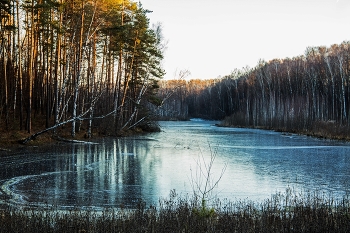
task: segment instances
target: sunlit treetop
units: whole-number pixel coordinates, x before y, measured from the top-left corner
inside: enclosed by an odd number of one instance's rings
[[[104,1],[107,5],[114,6],[119,6],[117,7],[123,6],[129,9],[130,10],[134,11],[137,10],[137,3],[133,1],[127,0],[104,0]]]

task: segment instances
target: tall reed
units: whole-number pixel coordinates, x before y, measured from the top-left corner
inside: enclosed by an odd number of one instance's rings
[[[336,200],[330,196],[315,192],[297,193],[290,189],[283,193],[279,193],[260,203],[246,200],[229,201],[225,200],[215,200],[211,204],[215,212],[211,215],[201,215],[196,210],[202,206],[200,199],[177,195],[174,190],[169,197],[161,200],[157,206],[148,206],[141,200],[134,209],[121,209],[107,208],[102,210],[86,209],[75,209],[62,211],[58,209],[35,209],[5,207],[0,210],[0,232],[102,232],[226,232],[350,232],[350,202],[347,196],[342,199]]]

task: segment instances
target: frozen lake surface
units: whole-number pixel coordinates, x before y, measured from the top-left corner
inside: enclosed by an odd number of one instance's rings
[[[223,128],[214,126],[215,122],[197,120],[185,122],[160,122],[162,132],[127,138],[104,139],[93,145],[71,144],[58,145],[48,151],[0,158],[0,198],[3,202],[15,205],[47,206],[52,205],[62,208],[73,207],[108,207],[133,206],[142,199],[148,203],[157,205],[159,198],[169,197],[170,190],[175,189],[178,194],[193,195],[191,181],[196,180],[197,161],[200,155],[208,161],[212,153],[217,153],[212,172],[212,178],[216,179],[220,174],[223,167],[227,164],[226,171],[213,194],[221,199],[261,201],[270,197],[277,192],[285,192],[286,188],[290,187],[297,191],[318,191],[339,198],[347,194],[350,189],[350,143],[317,139],[308,137],[263,130],[238,128]]]

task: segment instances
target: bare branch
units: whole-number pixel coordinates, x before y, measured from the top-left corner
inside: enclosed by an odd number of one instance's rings
[[[198,158],[195,162],[196,162],[196,166],[195,177],[191,168],[191,184],[193,191],[194,195],[201,198],[202,204],[206,201],[211,198],[211,194],[216,187],[217,187],[225,172],[228,165],[225,163],[218,178],[214,179],[212,171],[217,154],[217,148],[212,148],[209,142],[207,143],[209,144],[210,158],[207,162],[201,149],[199,149],[200,152]]]
[[[34,139],[38,136],[44,133],[54,129],[58,127],[69,123],[78,120],[87,120],[92,118],[83,118],[86,114],[90,112],[90,107],[88,110],[76,117],[59,123],[52,126],[34,134],[20,141],[23,144],[25,144]],[[105,115],[100,116],[96,117],[93,117],[93,119],[101,119],[106,117],[116,112],[116,110],[113,110],[113,111]]]

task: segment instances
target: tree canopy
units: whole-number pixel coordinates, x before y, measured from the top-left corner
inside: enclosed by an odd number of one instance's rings
[[[71,133],[74,138],[76,132],[84,129],[90,138],[93,127],[98,127],[107,134],[116,134],[122,130],[132,127],[142,119],[147,120],[148,114],[146,108],[154,97],[157,81],[165,75],[160,63],[163,58],[163,44],[160,27],[154,29],[149,25],[148,10],[143,8],[141,3],[128,0],[5,0],[0,3],[0,123],[8,129],[32,131],[33,118],[44,122],[47,128],[67,122],[72,123]]]

